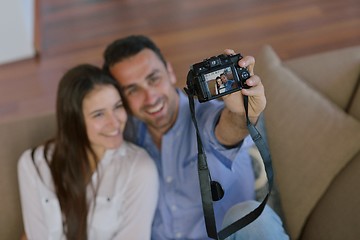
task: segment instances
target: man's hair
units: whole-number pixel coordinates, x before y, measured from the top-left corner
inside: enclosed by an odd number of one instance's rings
[[[137,54],[141,51],[145,49],[149,49],[153,51],[159,58],[164,64],[166,67],[166,61],[160,50],[153,41],[149,38],[145,36],[141,35],[132,35],[127,37],[116,40],[109,45],[104,52],[104,61],[103,70],[109,74],[110,74],[109,69],[117,63],[125,59],[133,56]]]

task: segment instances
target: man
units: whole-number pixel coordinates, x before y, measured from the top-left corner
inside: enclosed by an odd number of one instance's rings
[[[176,77],[170,63],[166,61],[157,46],[148,38],[144,36],[130,36],[115,41],[108,46],[104,54],[105,61],[104,70],[109,72],[120,84],[125,102],[130,112],[134,117],[128,122],[126,135],[127,139],[145,148],[155,161],[159,172],[160,180],[159,200],[152,227],[152,239],[156,240],[169,239],[208,239],[205,227],[197,169],[197,146],[195,130],[192,122],[187,98],[183,92],[175,87]],[[264,110],[266,103],[263,86],[259,77],[253,74],[254,58],[245,56],[238,64],[243,67],[248,67],[252,77],[247,80],[247,84],[251,87],[224,97],[224,103],[215,100],[204,103],[196,103],[197,119],[202,136],[204,148],[206,152],[209,168],[213,179],[220,182],[225,192],[224,197],[219,201],[214,203],[215,214],[217,221],[217,228],[221,230],[221,221],[226,226],[254,209],[258,204],[254,200],[254,175],[248,149],[253,143],[248,134],[245,119],[242,94],[249,96],[249,118],[255,124],[260,114]],[[231,237],[249,239],[288,239],[282,227],[281,219],[267,206],[261,216],[252,223]],[[233,50],[226,50],[226,54],[234,54]]]
[[[225,86],[225,91],[228,91],[234,88],[233,84],[235,84],[235,81],[233,80],[229,80],[225,74],[226,73],[222,73],[221,75],[220,73],[220,77],[222,82]]]

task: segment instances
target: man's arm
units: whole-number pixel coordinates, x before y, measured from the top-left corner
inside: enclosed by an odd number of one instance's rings
[[[251,88],[243,90],[227,95],[223,97],[225,107],[222,112],[218,123],[215,129],[215,135],[220,143],[226,146],[233,146],[241,142],[248,134],[243,99],[243,95],[248,96],[248,115],[250,120],[254,125],[257,121],[259,116],[266,106],[266,100],[262,83],[260,77],[255,75],[253,71],[255,63],[255,59],[250,56],[246,56],[238,62],[239,66],[247,68],[251,76],[250,78],[246,80],[246,84]],[[236,54],[233,50],[225,50],[226,54]]]

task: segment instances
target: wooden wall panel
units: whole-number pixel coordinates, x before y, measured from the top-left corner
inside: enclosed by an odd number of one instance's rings
[[[74,0],[36,0],[39,7],[37,16],[38,24],[36,43],[41,54],[38,58],[0,66],[0,119],[36,114],[40,112],[53,111],[57,84],[62,74],[69,68],[77,64],[85,62],[102,65],[102,53],[107,44],[117,38],[132,34],[146,34],[153,38],[161,48],[164,54],[172,64],[178,77],[178,86],[183,88],[189,65],[208,57],[221,53],[226,48],[231,48],[245,55],[255,55],[264,44],[270,44],[283,60],[320,52],[360,44],[360,2],[356,0],[241,0],[196,0],[94,0],[90,1]]]

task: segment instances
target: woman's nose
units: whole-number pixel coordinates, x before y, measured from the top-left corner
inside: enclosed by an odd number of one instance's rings
[[[116,114],[110,114],[109,118],[108,119],[108,124],[113,127],[115,128],[119,127],[120,123],[118,117],[117,118]]]

